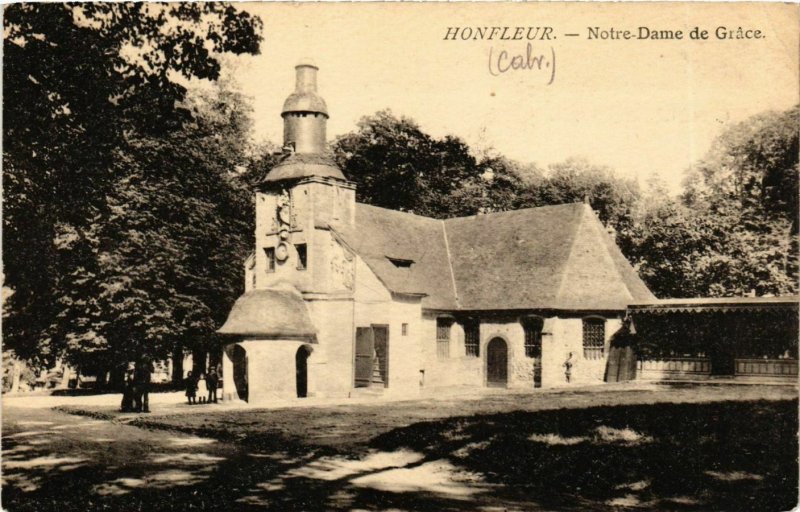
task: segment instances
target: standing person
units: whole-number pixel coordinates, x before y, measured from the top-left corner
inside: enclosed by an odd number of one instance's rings
[[[207,390],[207,382],[204,373],[200,373],[197,383],[197,388],[200,394],[199,399],[200,404],[205,403],[206,398],[205,394]]]
[[[135,378],[138,394],[137,412],[149,413],[149,390],[152,372],[148,358],[143,358],[137,365]]]
[[[217,391],[219,380],[215,367],[211,367],[208,374],[206,380],[208,391],[208,396],[207,401],[211,404],[213,396],[213,402],[217,404]]]
[[[134,409],[134,395],[135,391],[134,384],[134,372],[130,367],[126,367],[124,375],[123,390],[123,396],[120,409],[121,412],[132,412]]]
[[[573,364],[574,364],[572,360],[573,354],[571,351],[563,365],[565,369],[565,373],[566,383],[570,383],[571,379],[571,375]]]
[[[188,405],[196,404],[196,400],[197,382],[194,377],[192,372],[188,371],[185,383],[186,389],[186,396],[188,400]]]

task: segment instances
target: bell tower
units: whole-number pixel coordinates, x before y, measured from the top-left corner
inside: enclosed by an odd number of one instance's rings
[[[330,293],[337,288],[331,277],[332,257],[331,226],[353,226],[355,211],[355,185],[346,180],[327,147],[326,126],[329,116],[326,103],[317,90],[317,67],[309,62],[296,65],[295,90],[286,98],[281,112],[284,128],[283,148],[280,161],[269,171],[256,191],[256,249],[249,286],[257,289],[272,286],[280,282],[288,282],[304,293]]]

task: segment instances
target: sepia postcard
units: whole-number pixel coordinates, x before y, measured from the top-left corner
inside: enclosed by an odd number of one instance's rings
[[[788,3],[434,2],[46,3],[4,4],[2,67],[2,508],[9,511],[570,511],[787,511],[798,505],[798,327],[800,260],[800,6]]]

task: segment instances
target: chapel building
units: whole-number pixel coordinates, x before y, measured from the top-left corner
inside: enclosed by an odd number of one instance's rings
[[[255,249],[245,263],[245,292],[236,302],[220,332],[230,340],[223,348],[223,385],[225,398],[239,398],[255,403],[309,396],[344,397],[361,393],[412,396],[424,389],[474,387],[529,388],[603,383],[611,336],[620,329],[627,305],[655,300],[588,204],[568,204],[442,220],[356,203],[355,184],[347,180],[326,149],[327,105],[317,92],[317,68],[309,63],[296,66],[296,88],[283,105],[285,158],[271,169],[256,191]]]

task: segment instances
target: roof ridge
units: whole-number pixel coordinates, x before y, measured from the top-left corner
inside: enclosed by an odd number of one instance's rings
[[[394,214],[403,215],[408,215],[416,217],[420,219],[431,221],[440,221],[443,219],[438,219],[410,212],[388,208],[361,202],[356,202],[356,206],[365,206]]]
[[[565,271],[568,267],[574,251],[576,242],[578,239],[578,233],[584,220],[585,207],[580,215],[578,222],[574,223],[574,229],[571,234],[572,238],[569,249],[566,254],[566,258],[563,258],[561,265],[558,269],[557,274],[559,277],[559,284],[556,292],[553,298],[556,305],[560,304],[564,285],[566,281],[566,273]],[[583,203],[570,203],[573,204],[585,204]]]
[[[377,209],[399,215],[409,215],[421,219],[432,221],[438,221],[445,222],[455,220],[483,217],[510,215],[519,212],[538,210],[572,207],[586,205],[582,202],[577,202],[563,203],[548,205],[537,206],[508,210],[478,214],[450,217],[439,219],[411,212],[393,209],[367,203],[360,202],[356,202],[356,205]]]
[[[524,212],[528,211],[570,207],[586,204],[582,202],[573,202],[571,203],[563,203],[530,207],[507,210],[487,213],[462,216],[450,217],[441,220],[446,221],[483,217],[507,215],[519,212]]]
[[[452,261],[447,234],[446,226],[444,220],[440,220],[441,223],[443,236],[445,245],[446,255],[448,266],[450,272],[451,282],[453,289],[455,304],[457,309],[461,308],[458,292],[457,285],[455,278]]]

